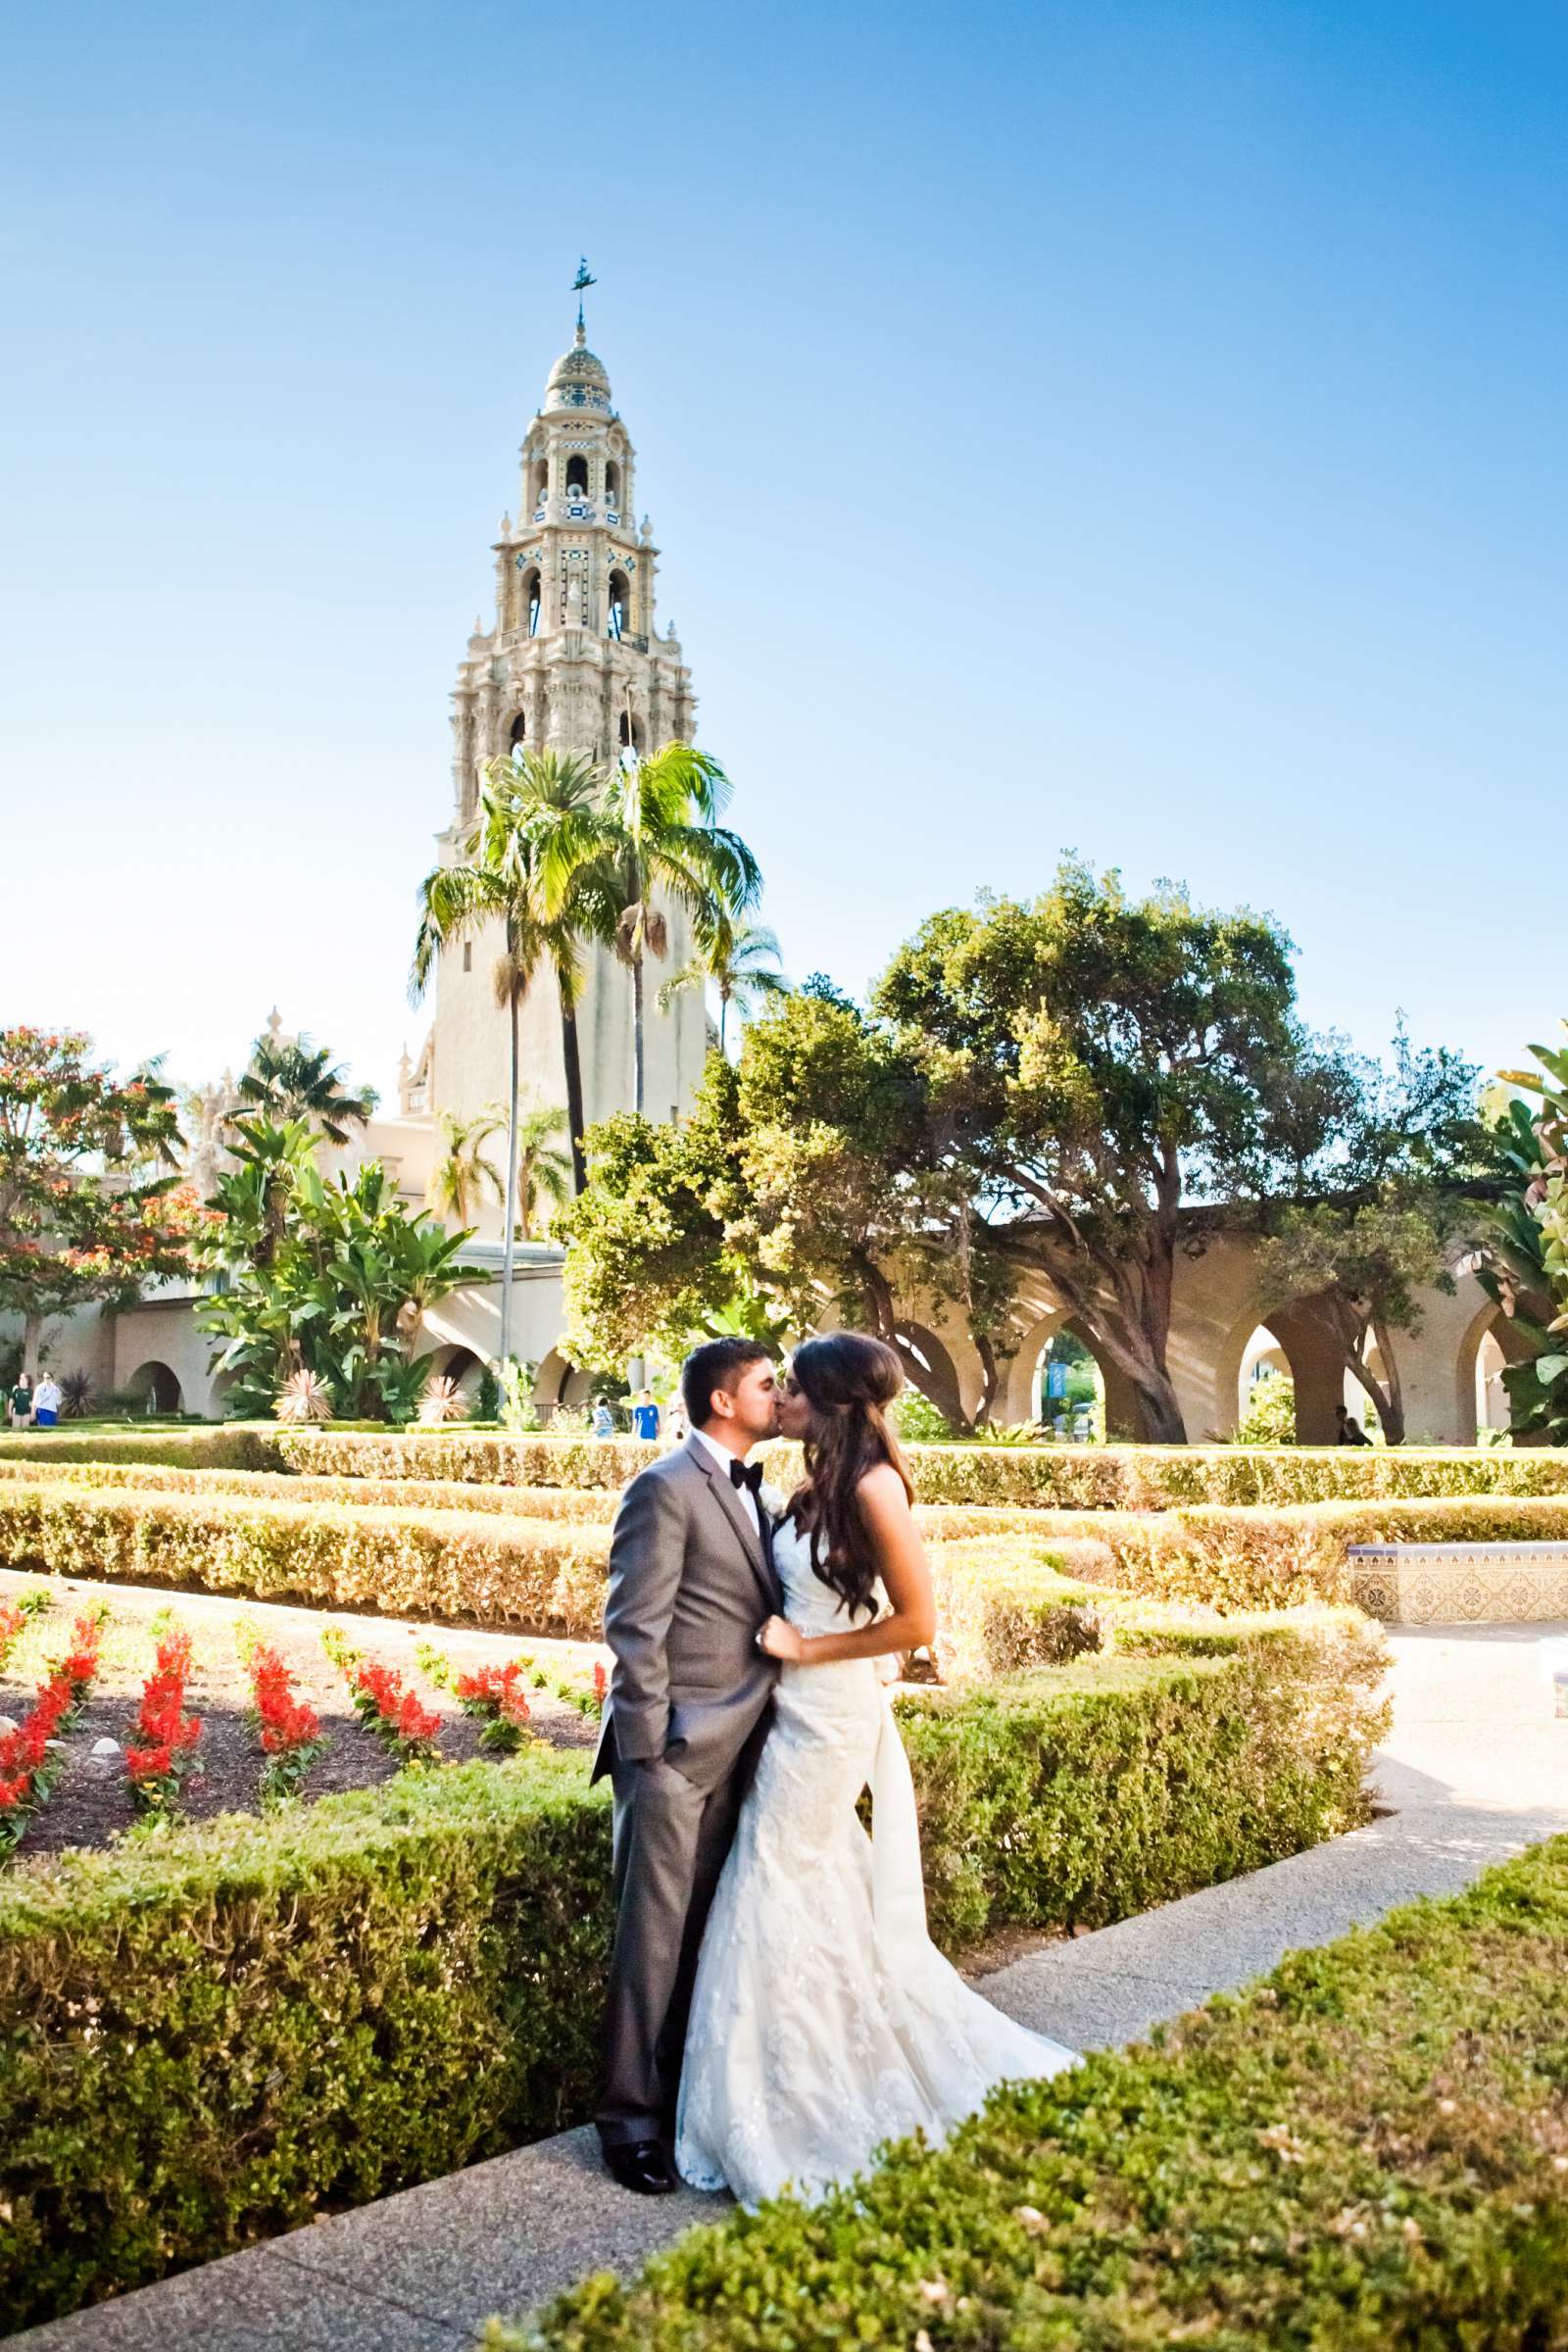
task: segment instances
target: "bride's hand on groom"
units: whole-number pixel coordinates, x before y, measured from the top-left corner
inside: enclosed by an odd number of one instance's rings
[[[784,1618],[774,1615],[766,1620],[757,1635],[757,1646],[766,1655],[780,1661],[798,1663],[804,1655],[804,1641],[798,1630]]]

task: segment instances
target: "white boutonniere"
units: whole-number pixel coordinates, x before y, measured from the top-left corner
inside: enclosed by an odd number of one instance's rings
[[[769,1518],[775,1522],[782,1518],[787,1507],[787,1498],[780,1489],[765,1483],[759,1489],[759,1499]]]

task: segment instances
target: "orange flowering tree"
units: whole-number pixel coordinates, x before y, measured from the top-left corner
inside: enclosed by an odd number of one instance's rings
[[[176,1152],[180,1138],[174,1096],[151,1064],[123,1079],[92,1059],[86,1034],[20,1026],[0,1030],[0,1306],[24,1317],[24,1363],[34,1370],[45,1320],[92,1300],[128,1300],[145,1282],[189,1273],[191,1242],[206,1216],[193,1189],[178,1180]]]

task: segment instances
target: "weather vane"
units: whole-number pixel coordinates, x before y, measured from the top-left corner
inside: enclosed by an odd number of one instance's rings
[[[583,327],[584,321],[581,295],[585,289],[597,283],[596,277],[589,271],[585,257],[581,257],[576,274],[573,281],[572,289],[579,292],[578,327]]]

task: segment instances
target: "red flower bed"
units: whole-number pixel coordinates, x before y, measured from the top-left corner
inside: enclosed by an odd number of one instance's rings
[[[251,1648],[245,1662],[252,1689],[254,1718],[267,1762],[260,1784],[263,1802],[297,1793],[316,1759],[328,1745],[315,1709],[295,1696],[292,1674],[276,1650],[259,1640]]]
[[[49,1797],[64,1762],[61,1749],[50,1744],[61,1738],[81,1706],[97,1673],[104,1609],[99,1605],[83,1610],[73,1623],[71,1650],[38,1686],[35,1704],[17,1729],[0,1737],[0,1853],[12,1852],[25,1831],[28,1818]]]
[[[489,1665],[466,1672],[455,1669],[448,1658],[430,1644],[421,1642],[416,1650],[420,1667],[438,1686],[451,1691],[466,1713],[481,1721],[480,1748],[497,1753],[512,1753],[530,1737],[530,1708],[521,1685],[527,1670],[525,1660],[519,1657],[499,1665]]]
[[[184,1712],[185,1688],[191,1665],[190,1634],[173,1630],[158,1642],[153,1670],[145,1682],[135,1727],[140,1744],[126,1743],[125,1771],[134,1798],[145,1810],[169,1812],[176,1806],[181,1784],[195,1767],[195,1752],[201,1734],[201,1718]]]
[[[396,1671],[366,1658],[348,1643],[340,1629],[328,1627],[321,1636],[323,1647],[344,1674],[355,1708],[365,1726],[409,1762],[433,1761],[440,1726],[439,1715],[424,1707]]]

